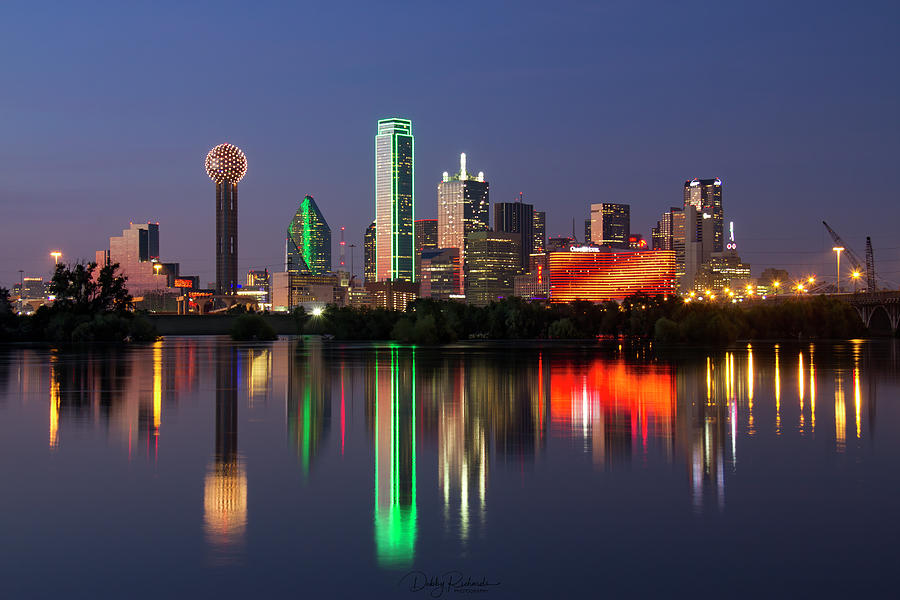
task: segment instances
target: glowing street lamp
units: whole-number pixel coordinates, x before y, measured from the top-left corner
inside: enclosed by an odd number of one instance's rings
[[[748,284],[746,287],[747,294],[751,296],[753,295],[753,286]]]
[[[157,277],[157,289],[159,289],[159,283],[158,276],[160,271],[162,267],[162,265],[158,263],[154,263],[153,268]]]
[[[55,264],[58,264],[59,259],[62,255],[63,254],[59,251],[51,251],[50,256],[54,258],[55,262]]]
[[[836,253],[837,271],[837,290],[839,294],[841,290],[840,285],[840,258],[841,252],[845,250],[845,247],[836,246],[831,249]]]
[[[778,289],[780,286],[780,282],[777,280],[776,280],[772,282],[772,284],[774,288],[775,294],[777,294]]]
[[[854,293],[858,292],[857,291],[857,285],[858,281],[861,276],[861,274],[858,270],[854,270],[851,274],[851,278],[853,279],[854,287]]]

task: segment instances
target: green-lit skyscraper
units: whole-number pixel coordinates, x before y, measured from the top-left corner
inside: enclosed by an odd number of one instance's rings
[[[414,281],[414,191],[413,161],[414,145],[411,121],[397,118],[379,120],[375,139],[375,198],[376,230],[376,281],[394,280]]]
[[[287,230],[286,271],[293,273],[302,273],[318,275],[331,271],[331,231],[312,196],[308,195],[303,198]]]

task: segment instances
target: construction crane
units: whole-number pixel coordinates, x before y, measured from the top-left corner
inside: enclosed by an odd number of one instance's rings
[[[871,238],[867,236],[866,241],[865,264],[859,257],[824,220],[823,224],[836,245],[844,248],[844,252],[851,265],[854,272],[860,274],[864,272],[866,279],[866,289],[869,293],[877,290],[873,250],[872,249]]]
[[[871,238],[867,235],[866,242],[866,250],[865,254],[866,258],[866,269],[867,291],[871,293],[876,291],[876,280],[874,260],[874,255],[871,242]]]

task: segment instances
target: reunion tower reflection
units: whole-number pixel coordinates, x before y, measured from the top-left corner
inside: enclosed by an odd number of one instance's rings
[[[229,345],[216,347],[216,448],[214,460],[206,475],[204,490],[204,522],[207,541],[214,552],[213,562],[222,563],[234,562],[238,557],[236,552],[243,544],[247,518],[247,479],[237,451],[238,406],[237,401],[237,349]]]

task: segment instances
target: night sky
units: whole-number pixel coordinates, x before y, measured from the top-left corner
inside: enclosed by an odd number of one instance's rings
[[[900,4],[896,2],[508,2],[320,2],[301,8],[261,2],[100,3],[84,1],[63,3],[3,2],[0,16],[0,285],[11,286],[20,275],[50,275],[52,249],[60,249],[68,260],[89,259],[132,221],[160,221],[162,259],[180,262],[183,274],[199,274],[203,285],[214,278],[214,187],[204,171],[205,154],[224,140],[240,146],[248,156],[249,172],[240,185],[240,268],[281,268],[285,228],[305,193],[313,195],[333,230],[335,267],[340,225],[356,248],[355,271],[362,272],[362,233],[374,214],[374,134],[379,117],[412,118],[416,143],[416,218],[436,217],[436,186],[443,170],[456,171],[459,151],[467,152],[470,172],[485,171],[493,202],[512,200],[519,193],[548,215],[548,234],[581,233],[592,201],[631,203],[632,230],[646,236],[666,207],[681,205],[684,179],[722,177],[726,221],[734,220],[739,251],[757,276],[766,266],[783,266],[798,276],[812,271],[834,276],[834,253],[820,220],[826,219],[861,256],[867,235],[872,235],[879,275],[900,282],[900,241],[897,237],[900,179]]]

